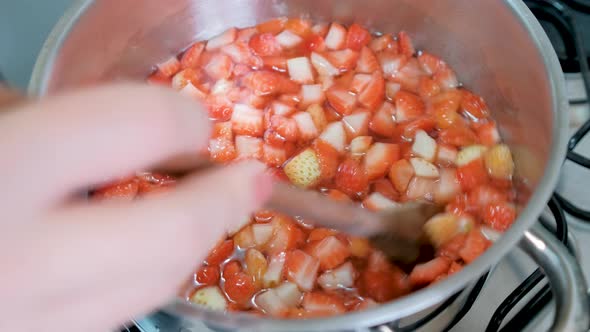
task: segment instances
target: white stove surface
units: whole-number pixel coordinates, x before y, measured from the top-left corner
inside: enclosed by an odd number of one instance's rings
[[[484,287],[477,300],[469,312],[452,331],[484,331],[493,313],[501,303],[512,291],[516,287],[538,267],[520,250],[515,249],[492,270]],[[583,195],[588,191],[585,187],[586,181],[579,182],[581,178],[590,178],[590,171],[568,161],[564,165],[558,190],[565,197],[580,206],[590,206],[590,195]],[[577,102],[569,108],[570,118],[570,133],[573,134],[578,127],[590,117],[590,106],[587,102],[583,82],[580,74],[566,74],[566,82],[569,100]],[[138,321],[138,327],[145,332],[207,332],[212,331],[202,324],[190,325],[165,315],[157,314]],[[574,234],[574,246],[577,250],[579,262],[581,262],[587,280],[590,284],[590,225],[567,215],[570,234]],[[531,322],[525,331],[547,331],[553,319],[553,301],[539,314],[535,317],[531,317]],[[438,318],[419,331],[439,331],[446,326],[448,319],[444,319],[445,311]],[[576,151],[586,156],[590,155],[590,139],[580,142]],[[543,281],[529,294],[534,294],[547,283]],[[511,318],[509,314],[503,322],[507,322]],[[527,296],[521,303],[529,301]],[[513,313],[520,307],[517,306]]]

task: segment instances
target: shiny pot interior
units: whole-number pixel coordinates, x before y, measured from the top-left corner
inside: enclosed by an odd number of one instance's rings
[[[411,315],[442,301],[480,275],[512,248],[540,214],[555,185],[565,151],[565,103],[562,73],[550,43],[540,26],[522,2],[517,0],[450,0],[428,1],[402,0],[160,0],[104,0],[98,1],[78,0],[58,24],[46,42],[36,65],[29,91],[36,95],[51,94],[64,89],[111,80],[144,79],[155,64],[181,51],[194,41],[210,38],[231,26],[244,27],[278,16],[302,16],[317,21],[359,22],[379,32],[396,32],[403,29],[411,35],[418,49],[423,48],[442,57],[454,68],[461,82],[484,97],[499,125],[503,138],[513,148],[518,176],[528,181],[534,193],[512,228],[482,257],[459,273],[433,286],[377,308],[334,318],[305,321],[279,321],[239,315],[224,315],[203,311],[181,301],[173,302],[165,310],[188,318],[205,319],[215,325],[263,330],[316,330],[349,329],[376,325]]]

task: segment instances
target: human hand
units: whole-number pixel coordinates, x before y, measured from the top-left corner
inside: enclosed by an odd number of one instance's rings
[[[209,123],[204,112],[193,102],[158,88],[124,84],[76,92],[14,107],[0,115],[0,172],[3,176],[0,192],[0,273],[0,331],[107,331],[137,315],[145,314],[172,298],[178,289],[227,229],[236,227],[249,213],[262,204],[269,194],[270,182],[260,163],[246,162],[187,179],[172,192],[132,202],[90,203],[75,197],[77,192],[155,165],[172,157],[201,150],[207,146]]]

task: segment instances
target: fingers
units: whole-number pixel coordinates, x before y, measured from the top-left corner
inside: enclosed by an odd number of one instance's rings
[[[65,193],[78,188],[122,176],[180,154],[195,153],[206,147],[210,126],[205,113],[198,104],[175,93],[161,88],[121,84],[90,90],[83,90],[40,102],[30,104],[0,117],[0,149],[3,153],[2,170],[10,174],[23,174],[22,178],[14,175],[9,181],[3,183],[4,192],[16,191],[30,202],[36,197],[48,193]],[[35,185],[24,189],[23,182]]]
[[[213,171],[207,175],[192,179],[173,192],[129,205],[77,207],[64,212],[56,213],[46,225],[47,229],[34,240],[36,244],[32,250],[45,258],[41,267],[35,267],[43,271],[43,283],[59,294],[69,294],[73,297],[90,299],[115,288],[134,287],[135,291],[122,298],[120,294],[113,294],[113,298],[104,299],[104,310],[120,310],[112,304],[119,302],[123,306],[134,306],[134,310],[145,311],[172,298],[175,289],[190,275],[228,228],[234,228],[248,220],[250,214],[268,198],[272,180],[264,173],[262,165],[250,162]],[[39,275],[35,270],[24,275]],[[28,292],[38,300],[40,295]]]

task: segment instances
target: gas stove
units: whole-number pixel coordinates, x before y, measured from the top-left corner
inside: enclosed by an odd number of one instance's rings
[[[525,2],[542,24],[551,40],[564,70],[569,101],[570,129],[570,152],[562,170],[561,180],[542,220],[551,225],[554,232],[576,255],[590,285],[590,212],[582,208],[590,206],[590,195],[585,195],[590,173],[590,155],[590,140],[583,139],[590,127],[590,73],[588,66],[590,51],[590,0],[527,0]],[[381,327],[377,331],[546,331],[553,319],[554,305],[550,289],[537,265],[520,250],[515,249],[470,288],[447,301],[431,314],[414,324],[402,326],[393,324]],[[0,21],[0,43],[8,46],[3,50],[13,50],[8,55],[0,49],[0,66],[9,82],[25,89],[35,56],[49,30],[61,13],[73,0],[54,0],[47,9],[44,1],[33,1],[39,5],[29,6],[31,1],[12,1],[6,8],[8,15]],[[138,319],[121,329],[127,332],[211,332],[204,324],[190,325],[186,322],[162,313],[158,313]],[[24,18],[30,16],[29,7],[36,8],[39,20],[34,24]],[[14,36],[6,35],[6,31],[18,31],[25,35],[17,40]],[[452,306],[461,310],[445,310]],[[464,299],[458,302],[459,295]]]

